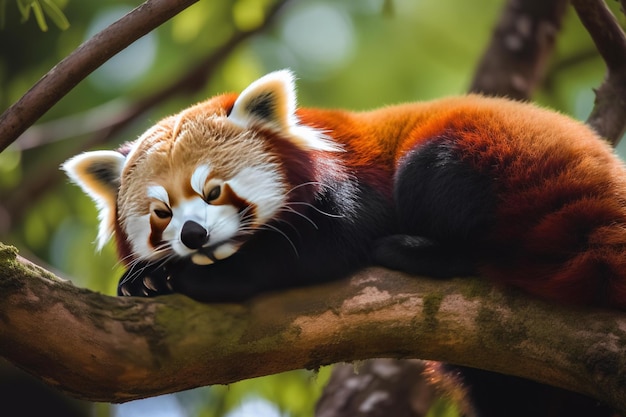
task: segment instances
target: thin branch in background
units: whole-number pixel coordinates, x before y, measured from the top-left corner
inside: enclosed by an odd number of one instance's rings
[[[247,31],[235,31],[229,39],[199,63],[177,80],[151,95],[139,100],[121,117],[106,128],[96,132],[86,144],[90,147],[105,142],[148,110],[154,107],[156,103],[161,103],[177,95],[194,92],[202,88],[208,81],[222,62],[240,45],[247,40],[271,27],[285,5],[291,0],[278,0],[268,12],[263,23],[254,29]]]
[[[607,67],[607,75],[601,86],[595,91],[596,97],[593,109],[587,121],[598,133],[607,139],[614,145],[619,141],[626,131],[626,35],[611,12],[602,0],[572,0],[572,4],[580,20],[587,30],[594,42]],[[623,9],[626,0],[620,0]]]
[[[507,96],[514,99],[527,100],[536,89],[542,80],[548,59],[553,51],[556,37],[560,29],[567,6],[567,0],[535,1],[507,1],[497,24],[490,42],[478,66],[469,90],[471,92],[494,96]]]
[[[97,129],[91,132],[90,138],[77,144],[71,153],[76,154],[105,142],[126,127],[151,108],[177,95],[195,91],[204,86],[224,60],[232,53],[234,49],[253,36],[263,32],[273,24],[283,8],[291,0],[280,0],[269,10],[263,24],[252,30],[244,32],[237,31],[223,44],[208,55],[194,67],[170,84],[150,95],[143,98],[132,104],[120,104],[118,110],[110,112],[106,122],[100,122]],[[29,207],[33,205],[63,178],[58,168],[59,161],[49,161],[50,165],[38,167],[39,175],[26,178],[19,188],[12,191],[11,195],[3,197],[4,204],[3,217],[8,219],[2,222],[3,228],[9,228],[11,224],[19,222]],[[35,138],[26,136],[26,140],[30,148],[50,138]],[[87,112],[84,117],[88,117],[92,112]],[[1,235],[7,230],[0,230]]]
[[[67,131],[67,126],[79,126],[69,130],[74,137],[88,133],[92,137],[79,147],[83,150],[99,144],[104,143],[147,111],[161,103],[171,99],[175,96],[193,92],[202,88],[209,80],[218,66],[232,51],[246,40],[263,31],[273,24],[279,12],[288,0],[279,0],[268,12],[266,18],[261,25],[249,31],[235,31],[228,40],[173,82],[140,99],[133,103],[121,102],[117,100],[89,110],[78,115],[74,115],[41,125],[36,125],[27,130],[17,141],[17,148],[23,150],[33,148],[68,138]]]
[[[120,97],[81,112],[31,126],[13,143],[13,148],[20,151],[26,151],[65,140],[92,135],[98,132],[109,130],[110,126],[118,124],[122,120],[127,118],[131,105],[127,99]]]
[[[596,61],[599,58],[597,49],[593,46],[590,45],[587,49],[581,49],[576,51],[572,54],[555,60],[551,63],[550,67],[546,74],[542,83],[542,89],[548,92],[552,91],[558,78],[560,77],[562,72],[567,71],[578,66],[583,65],[587,63]]]
[[[29,127],[83,79],[109,59],[135,41],[199,0],[148,0],[82,44],[73,52],[54,67],[46,74],[14,104],[7,109],[0,117],[0,152],[5,149],[12,143]]]
[[[324,389],[325,393],[316,404],[315,417],[338,417],[336,410],[342,410],[342,415],[375,417],[396,416],[404,416],[419,417],[426,416],[435,398],[435,391],[422,376],[425,371],[425,362],[413,359],[401,360],[384,358],[366,361],[358,365],[346,364],[340,364],[334,365],[332,375]],[[419,401],[412,398],[414,393],[419,393]],[[374,387],[364,392],[363,388],[368,386]],[[368,407],[364,407],[364,403],[372,404]],[[371,391],[377,394],[372,396]]]

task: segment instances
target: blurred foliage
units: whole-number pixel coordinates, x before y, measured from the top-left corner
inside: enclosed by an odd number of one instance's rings
[[[503,5],[503,0],[481,0],[474,2],[459,0],[370,0],[316,1],[292,0],[271,28],[234,49],[208,81],[193,91],[155,104],[150,111],[115,135],[101,148],[112,148],[135,137],[161,117],[222,91],[239,91],[251,81],[272,70],[290,66],[298,76],[299,100],[302,105],[366,109],[393,103],[465,93]],[[0,240],[17,246],[23,255],[71,279],[78,285],[113,295],[121,270],[110,243],[97,255],[92,244],[97,232],[97,213],[91,201],[58,173],[57,167],[91,138],[89,130],[108,121],[130,104],[174,82],[236,32],[254,29],[264,22],[273,0],[201,1],[141,39],[91,75],[48,112],[33,129],[0,156]],[[17,1],[20,5],[31,8],[36,19],[24,19],[24,9],[15,8],[0,0],[4,26],[0,33],[0,110],[8,107],[52,67],[93,34],[138,5],[140,1],[106,0],[96,2],[59,0]],[[179,415],[212,417],[229,413],[250,398],[264,398],[277,405],[278,415],[309,416],[328,371],[326,367],[317,374],[299,371],[245,381],[226,387],[209,387],[165,397],[179,403]],[[603,81],[604,68],[587,33],[570,9],[542,88],[535,96],[536,101],[584,120],[593,105],[593,89]],[[95,415],[131,416],[130,405],[110,407],[99,403],[94,409]],[[43,33],[38,7],[56,24]],[[34,132],[46,143],[35,145],[25,139]],[[44,176],[54,180],[43,189],[35,187]],[[439,415],[450,415],[448,406],[438,403]],[[15,196],[25,192],[16,209]],[[617,14],[624,25],[624,15]]]
[[[22,17],[21,21],[24,22],[29,19],[32,12],[39,27],[44,32],[48,30],[46,15],[52,20],[59,29],[64,30],[69,27],[69,23],[61,9],[66,6],[68,0],[16,0],[17,8]],[[0,28],[4,28],[6,20],[6,12],[7,0],[0,0]]]

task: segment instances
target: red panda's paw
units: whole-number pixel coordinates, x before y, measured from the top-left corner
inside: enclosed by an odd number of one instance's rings
[[[448,278],[462,276],[469,276],[475,274],[476,269],[474,260],[460,248],[454,248],[442,245],[430,239],[421,236],[401,235],[390,235],[375,241],[373,254],[374,262],[380,266],[416,275],[420,275],[438,278]]]
[[[152,297],[160,295],[169,294],[173,292],[171,281],[171,272],[167,266],[151,265],[148,263],[136,263],[122,275],[118,284],[118,296],[131,296]]]

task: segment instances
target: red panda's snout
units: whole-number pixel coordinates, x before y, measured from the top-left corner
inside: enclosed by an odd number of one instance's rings
[[[207,230],[201,225],[194,221],[190,220],[185,222],[182,228],[181,233],[181,242],[186,246],[191,249],[199,249],[208,242],[209,234]]]
[[[180,232],[180,241],[189,250],[195,251],[191,256],[192,262],[201,265],[209,264],[219,260],[224,259],[235,253],[238,249],[239,243],[236,234],[231,240],[215,245],[210,245],[211,233],[204,226],[192,220],[188,220],[183,225]]]
[[[286,201],[286,189],[275,167],[265,165],[245,167],[235,172],[232,178],[222,179],[206,165],[199,165],[187,176],[177,178],[172,176],[169,181],[150,182],[145,191],[148,214],[144,210],[127,213],[123,222],[133,254],[133,258],[154,261],[162,259],[188,258],[197,265],[207,265],[231,256],[261,227],[277,215]]]

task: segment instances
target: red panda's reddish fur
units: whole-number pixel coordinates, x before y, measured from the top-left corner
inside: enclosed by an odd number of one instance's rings
[[[465,261],[476,265],[476,272],[505,285],[511,285],[542,298],[566,303],[599,305],[626,309],[626,168],[607,143],[580,122],[546,109],[505,99],[467,96],[393,106],[364,112],[289,107],[290,86],[281,86],[280,77],[270,78],[265,84],[254,84],[249,93],[219,95],[160,122],[154,132],[137,141],[126,160],[118,196],[106,196],[107,203],[117,197],[114,228],[121,257],[131,264],[136,261],[121,221],[131,206],[136,213],[148,213],[144,181],[155,180],[173,191],[170,200],[194,195],[188,181],[199,148],[203,147],[203,124],[214,118],[229,118],[234,111],[236,120],[252,112],[250,126],[230,128],[251,134],[266,145],[266,152],[278,160],[292,200],[299,200],[299,216],[309,221],[278,218],[274,227],[283,231],[283,237],[261,232],[243,249],[250,262],[221,261],[209,267],[179,274],[181,283],[195,282],[190,288],[180,290],[200,299],[213,299],[214,292],[204,274],[242,279],[251,286],[241,299],[259,291],[306,284],[336,278],[357,268],[376,263],[416,273],[436,273],[437,258],[445,266],[447,252],[459,262],[459,269],[449,268],[442,276],[465,272]],[[283,244],[285,239],[302,247],[284,249],[299,254],[275,272],[272,265],[262,272],[238,270],[241,264],[253,264],[278,255],[265,248]],[[319,131],[342,148],[338,152],[293,137],[287,116],[293,110],[299,125]],[[422,235],[443,246],[435,251],[429,242],[409,237]],[[214,298],[240,298],[235,288]],[[179,139],[183,124],[191,119],[186,139]],[[134,167],[147,162],[155,166],[137,173]],[[161,234],[153,232],[150,245],[157,248]],[[324,214],[335,209],[340,215],[330,218]],[[79,170],[77,177],[89,177],[88,170]],[[85,188],[100,178],[87,178]],[[413,268],[411,257],[423,258]],[[236,105],[244,94],[249,101]],[[328,230],[316,227],[328,221]],[[347,203],[335,192],[344,192]],[[244,146],[226,141],[230,147]],[[204,284],[207,295],[199,295]]]
[[[626,309],[626,172],[622,163],[613,153],[609,145],[580,123],[554,113],[503,99],[486,100],[475,96],[393,107],[362,113],[301,109],[298,114],[304,123],[332,132],[332,137],[347,145],[346,163],[355,167],[365,179],[371,170],[371,181],[379,191],[387,188],[399,157],[425,140],[453,134],[464,158],[475,169],[492,177],[506,178],[506,182],[496,184],[499,198],[494,229],[488,238],[493,256],[482,263],[480,270],[485,275],[500,282],[518,287],[541,298],[576,304],[599,304]],[[540,166],[528,167],[529,158]],[[555,270],[555,261],[566,264]],[[563,157],[570,162],[564,171]],[[581,193],[589,197],[579,200]],[[542,260],[543,255],[555,258]]]

